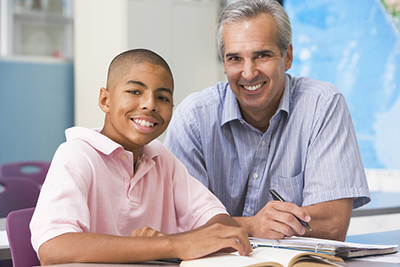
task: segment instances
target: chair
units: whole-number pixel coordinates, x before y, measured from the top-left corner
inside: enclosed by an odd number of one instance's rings
[[[12,211],[26,208],[35,207],[37,202],[40,191],[40,189],[37,183],[28,178],[20,177],[0,177],[0,217],[4,218]]]
[[[44,181],[50,166],[50,162],[44,161],[28,161],[24,162],[20,162],[6,163],[0,166],[0,177],[26,177],[31,178],[35,181],[40,185],[42,185]]]
[[[33,214],[35,208],[27,208],[29,209],[24,209],[13,211],[7,216],[6,223],[6,230],[9,242],[13,265],[13,267],[25,267],[40,266],[40,262],[35,251],[34,250],[31,243],[31,233],[29,228],[29,224]]]

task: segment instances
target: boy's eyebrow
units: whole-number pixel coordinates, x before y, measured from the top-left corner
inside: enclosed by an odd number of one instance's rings
[[[172,90],[168,88],[166,88],[160,87],[162,88],[157,88],[156,92],[157,91],[163,91],[168,93],[172,95],[173,95]]]
[[[136,84],[142,87],[147,88],[147,86],[143,83],[139,81],[132,80],[128,80],[126,84]]]
[[[136,84],[144,88],[147,88],[146,84],[145,84],[142,82],[133,80],[129,80],[128,82],[127,80],[127,84]],[[161,88],[157,88],[156,91],[163,91],[168,93],[172,95],[173,95],[172,90],[168,88],[160,87]]]

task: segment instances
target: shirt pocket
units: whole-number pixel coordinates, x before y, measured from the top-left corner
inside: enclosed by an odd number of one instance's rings
[[[278,175],[272,176],[271,181],[271,189],[273,189],[279,193],[285,201],[293,203],[301,207],[303,200],[302,194],[303,196],[304,178],[304,170],[301,173],[295,176],[291,177],[285,177]]]

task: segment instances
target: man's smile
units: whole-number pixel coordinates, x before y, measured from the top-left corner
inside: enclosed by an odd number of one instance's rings
[[[249,91],[254,91],[258,89],[263,86],[266,82],[261,82],[261,83],[254,85],[242,85],[243,88]]]

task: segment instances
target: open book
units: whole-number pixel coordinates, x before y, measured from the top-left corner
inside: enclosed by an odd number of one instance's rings
[[[313,267],[346,266],[346,264],[341,258],[325,254],[310,252],[299,251],[295,250],[266,247],[258,247],[260,248],[255,248],[250,256],[241,256],[237,253],[216,253],[206,257],[198,259],[182,261],[180,266],[187,267],[259,267],[263,266],[282,267]]]
[[[366,256],[388,254],[397,252],[397,245],[373,245],[353,243],[336,241],[332,240],[293,236],[278,240],[250,238],[250,241],[254,247],[267,247],[291,249],[296,250],[317,252],[330,255],[337,256],[344,258],[350,258]]]

